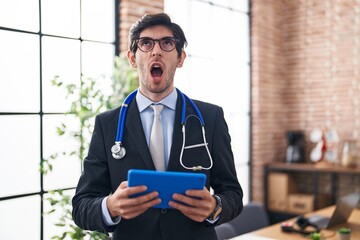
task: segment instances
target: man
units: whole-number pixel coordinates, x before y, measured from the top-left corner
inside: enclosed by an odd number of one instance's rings
[[[187,43],[183,30],[165,14],[146,15],[134,24],[130,30],[130,48],[128,58],[131,66],[138,69],[140,86],[133,100],[128,104],[123,133],[122,146],[126,147],[126,154],[120,159],[110,151],[116,138],[120,107],[97,116],[88,155],[84,161],[84,170],[79,182],[73,201],[73,217],[76,224],[83,229],[95,230],[103,232],[113,232],[113,239],[151,239],[162,240],[217,239],[214,226],[231,220],[241,212],[243,205],[242,201],[243,193],[237,179],[227,126],[222,109],[214,105],[198,101],[194,101],[202,114],[205,124],[207,146],[212,157],[204,154],[205,147],[188,149],[181,155],[183,136],[181,130],[181,93],[174,88],[174,76],[177,68],[182,67],[186,54],[183,49]],[[191,171],[186,166],[204,166],[198,171],[206,174],[206,187],[202,190],[188,190],[185,195],[175,194],[169,204],[172,208],[162,209],[152,207],[162,202],[157,192],[152,192],[136,197],[129,196],[146,191],[146,186],[127,187],[127,174],[129,169],[141,169],[158,170],[156,160],[150,150],[154,109],[153,104],[163,106],[160,116],[162,126],[164,166],[159,170],[173,171]],[[188,118],[186,126],[186,141],[190,143],[201,143],[203,139],[201,132],[201,127],[196,118]],[[187,101],[187,116],[197,114]],[[214,195],[209,192],[212,188]]]

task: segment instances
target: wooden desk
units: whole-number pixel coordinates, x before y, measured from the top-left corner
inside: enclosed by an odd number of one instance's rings
[[[286,233],[281,231],[281,223],[275,224],[268,227],[245,234],[231,239],[232,240],[263,240],[267,239],[286,240],[290,239],[293,240],[305,240],[305,239],[309,240],[309,237],[296,233]],[[321,230],[322,239],[331,240],[337,240],[338,238],[337,233],[337,229],[341,227],[347,227],[352,229],[351,238],[355,240],[360,239],[360,209],[354,209],[347,223],[341,224],[328,229]],[[306,216],[310,216],[314,214],[322,215],[327,216],[331,216],[331,215],[335,208],[335,206],[331,206],[305,215]],[[294,222],[294,218],[288,221],[290,222]]]

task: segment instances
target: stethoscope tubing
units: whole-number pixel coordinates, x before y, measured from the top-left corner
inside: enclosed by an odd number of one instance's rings
[[[205,125],[205,123],[201,113],[197,106],[195,104],[187,95],[183,94],[186,99],[190,104],[195,111],[197,115],[198,116],[201,123],[201,126],[204,127]],[[186,109],[186,104],[184,100],[183,105],[183,107],[184,105]],[[184,111],[184,120],[186,115],[186,114]],[[184,123],[181,124],[185,125],[185,120]]]
[[[209,170],[213,167],[213,162],[208,146],[206,139],[205,130],[205,124],[204,120],[200,111],[193,101],[189,97],[184,94],[178,89],[176,89],[181,98],[182,103],[182,107],[181,122],[182,126],[183,140],[182,147],[180,155],[180,164],[186,169],[195,171],[200,170]],[[185,146],[186,138],[185,130],[186,122],[186,100],[188,101],[196,113],[196,115],[191,115],[197,117],[200,122],[202,131],[203,140],[203,144],[198,144],[191,146]],[[135,90],[127,96],[124,101],[120,110],[119,115],[115,144],[111,149],[113,157],[116,159],[120,159],[124,157],[126,153],[125,149],[122,145],[123,136],[125,123],[127,111],[127,109],[130,103],[137,94],[138,90]],[[190,167],[184,165],[182,160],[184,149],[199,147],[205,147],[209,157],[210,163],[209,167],[198,166],[194,166]]]
[[[128,95],[124,101],[120,110],[118,123],[117,130],[116,140],[115,143],[117,143],[121,144],[123,139],[124,128],[127,111],[128,106],[135,96],[137,94],[138,90],[134,90],[133,92]]]

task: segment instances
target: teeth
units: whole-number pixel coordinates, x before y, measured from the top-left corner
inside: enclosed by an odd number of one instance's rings
[[[156,64],[152,66],[155,68],[160,68],[160,65]]]

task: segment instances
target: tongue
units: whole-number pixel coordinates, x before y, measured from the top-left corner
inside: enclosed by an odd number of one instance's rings
[[[153,68],[151,72],[152,76],[155,77],[161,77],[162,73],[162,70],[159,68]]]

